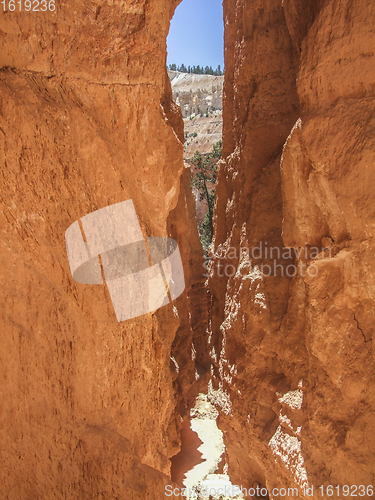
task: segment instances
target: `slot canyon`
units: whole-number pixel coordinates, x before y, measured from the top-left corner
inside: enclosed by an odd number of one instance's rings
[[[218,413],[217,424],[223,434],[225,470],[233,485],[267,489],[267,498],[374,498],[375,474],[375,383],[373,341],[375,320],[375,90],[375,3],[371,0],[224,0],[223,148],[217,174],[213,240],[207,270],[197,226],[190,170],[183,161],[185,136],[181,110],[174,101],[166,66],[168,27],[180,0],[56,0],[54,10],[30,12],[0,8],[0,83],[1,311],[0,500],[150,500],[166,498],[166,485],[178,486],[172,463],[181,451],[181,439],[187,435],[189,454],[180,461],[191,466],[199,461],[199,438],[190,432],[186,422],[199,394],[205,394]],[[66,229],[85,215],[126,200],[132,200],[143,236],[173,238],[179,245],[185,280],[185,292],[165,306],[127,321],[117,321],[107,286],[76,283],[70,272],[65,240]]]

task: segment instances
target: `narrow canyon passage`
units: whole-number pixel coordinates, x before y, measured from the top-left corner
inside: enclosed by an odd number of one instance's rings
[[[264,485],[271,497],[343,497],[361,491],[362,496],[372,499],[374,478],[373,438],[374,418],[374,357],[372,349],[373,277],[370,254],[373,244],[373,194],[358,177],[370,178],[374,175],[373,102],[375,78],[374,56],[375,42],[371,24],[375,15],[373,6],[342,1],[322,2],[255,2],[223,1],[225,30],[225,65],[223,119],[223,160],[219,163],[208,284],[211,303],[207,339],[212,365],[211,389],[218,391],[219,427],[223,430],[229,476],[233,481],[254,492],[257,486]],[[368,61],[362,58],[367,46],[372,46]],[[362,272],[366,275],[366,286],[362,287]]]
[[[202,500],[211,496],[213,500],[221,496],[239,499],[243,497],[230,480],[226,473],[227,469],[225,462],[225,448],[223,440],[223,434],[217,427],[218,412],[215,407],[209,400],[209,396],[201,393],[196,399],[194,406],[190,411],[190,418],[183,421],[181,435],[181,451],[172,459],[171,478],[185,494],[186,498],[194,498]]]
[[[46,10],[27,11],[25,2],[5,1],[0,9],[0,227],[1,317],[0,499],[9,500],[139,500],[174,498],[184,485],[230,483],[245,488],[244,498],[374,498],[375,466],[374,319],[375,173],[375,4],[366,0],[223,0],[225,73],[211,91],[210,100],[223,96],[223,107],[209,116],[211,144],[215,144],[222,120],[222,159],[217,163],[212,245],[207,246],[208,270],[197,227],[190,169],[183,163],[198,137],[185,135],[182,112],[172,97],[172,88],[166,68],[166,41],[171,19],[180,0],[48,1]],[[153,268],[146,253],[144,270],[151,288],[121,291],[138,297],[147,308],[123,322],[117,318],[108,287],[102,282],[103,261],[90,250],[99,242],[116,246],[118,223],[126,239],[169,238],[178,252]],[[131,207],[135,226],[114,219],[109,237],[86,242],[81,234],[82,224],[126,201]],[[97,257],[99,271],[94,284],[75,281],[69,264],[69,243],[81,266]],[[172,297],[175,263],[182,263],[184,290]],[[82,237],[66,244],[65,233],[72,225]],[[164,299],[153,302],[152,286]]]

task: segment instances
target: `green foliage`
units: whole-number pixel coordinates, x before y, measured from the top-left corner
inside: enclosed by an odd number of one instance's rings
[[[212,66],[207,66],[204,68],[199,65],[197,66],[190,66],[186,67],[183,63],[180,67],[175,64],[170,64],[168,68],[169,70],[174,71],[178,71],[183,73],[198,74],[203,74],[217,76],[221,76],[225,73],[223,72],[225,71],[221,70],[221,66],[219,64],[216,70],[213,70]]]
[[[208,251],[208,247],[209,247],[212,241],[212,230],[209,218],[208,211],[207,211],[204,218],[202,222],[199,226],[199,228],[198,228],[204,252],[207,256]]]
[[[213,147],[213,151],[205,155],[203,155],[197,150],[191,159],[191,164],[195,167],[192,182],[192,186],[197,190],[200,201],[205,200],[207,204],[208,208],[203,221],[202,222],[199,227],[199,231],[204,251],[206,255],[213,236],[213,214],[215,198],[216,168],[216,164],[221,157],[222,141],[218,141]]]

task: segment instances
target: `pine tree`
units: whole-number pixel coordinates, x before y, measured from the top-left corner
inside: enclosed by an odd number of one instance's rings
[[[212,240],[213,232],[213,213],[215,198],[215,190],[214,186],[209,192],[208,184],[214,185],[216,181],[216,164],[221,157],[222,141],[218,141],[213,147],[213,151],[203,156],[200,152],[196,151],[191,160],[192,165],[195,165],[196,171],[191,184],[197,189],[200,200],[205,200],[207,204],[208,208],[207,212],[203,221],[199,228],[201,238],[205,253]]]

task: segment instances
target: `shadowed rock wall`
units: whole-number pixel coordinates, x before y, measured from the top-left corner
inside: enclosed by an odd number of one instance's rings
[[[374,439],[375,413],[373,336],[374,332],[374,214],[375,150],[374,127],[375,57],[375,5],[368,1],[331,0],[324,2],[224,0],[225,57],[223,153],[216,192],[214,253],[210,268],[211,312],[211,354],[215,365],[213,387],[223,391],[225,403],[219,425],[225,432],[229,473],[233,482],[244,486],[297,487],[302,498],[303,486],[314,485],[314,498],[320,498],[319,485],[374,485]]]
[[[194,205],[187,172],[183,165],[183,127],[181,114],[172,100],[169,80],[166,73],[166,37],[177,0],[108,2],[103,0],[86,2],[56,0],[56,12],[0,12],[0,85],[1,239],[0,258],[1,280],[1,384],[0,439],[2,443],[0,497],[9,500],[31,499],[160,498],[170,480],[170,457],[178,452],[180,415],[185,416],[184,398],[196,380],[191,338],[199,346],[206,308],[202,297],[201,248],[193,215]],[[186,291],[175,302],[155,312],[118,324],[105,286],[80,285],[72,280],[65,248],[65,230],[73,222],[92,211],[131,198],[145,236],[170,236],[178,241],[185,271]],[[203,375],[204,354],[196,358]],[[192,316],[192,307],[202,312]]]

